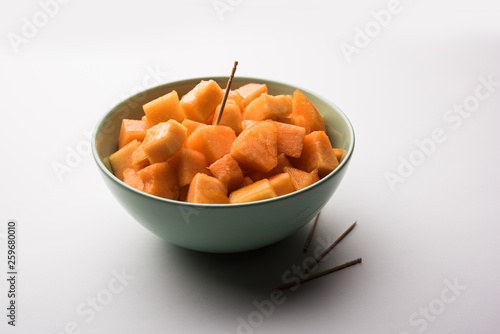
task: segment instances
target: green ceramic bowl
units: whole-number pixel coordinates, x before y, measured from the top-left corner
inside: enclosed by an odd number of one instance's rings
[[[93,155],[106,184],[112,193],[130,215],[151,232],[172,243],[186,248],[200,251],[221,253],[247,251],[269,245],[289,236],[309,222],[325,205],[339,185],[347,169],[354,147],[354,131],[347,117],[337,106],[318,95],[296,86],[258,78],[235,77],[232,86],[233,90],[249,82],[266,83],[270,94],[292,94],[297,87],[315,104],[325,119],[328,134],[334,146],[347,150],[347,155],[335,171],[311,186],[287,195],[263,201],[241,204],[223,204],[213,205],[188,203],[160,198],[137,190],[122,182],[112,174],[107,157],[116,150],[121,121],[125,118],[140,119],[143,114],[142,105],[175,89],[181,97],[202,80],[214,79],[223,88],[227,82],[227,77],[211,78],[196,78],[164,84],[141,92],[120,103],[104,116],[95,129],[92,139]]]

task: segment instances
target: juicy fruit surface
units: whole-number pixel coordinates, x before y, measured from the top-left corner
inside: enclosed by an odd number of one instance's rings
[[[275,191],[267,179],[261,180],[239,189],[232,192],[229,197],[229,203],[242,203],[251,202],[273,198],[278,196]]]
[[[145,154],[149,161],[152,163],[162,162],[167,160],[173,156],[181,147],[186,137],[187,129],[180,123],[172,119],[171,119],[166,122],[159,123],[148,130],[142,146]]]
[[[212,80],[200,82],[195,88],[182,97],[180,104],[186,118],[203,123],[214,113],[216,107],[222,101],[224,93],[218,84]]]
[[[277,120],[288,117],[292,112],[292,97],[285,95],[274,96],[263,93],[252,101],[246,106],[245,111],[243,118],[247,120],[254,120],[259,121],[267,119],[273,119]]]
[[[150,126],[145,122],[141,120],[136,120],[124,119],[122,122],[118,144],[118,149],[123,147],[130,142],[134,140],[143,141],[145,137],[146,133]]]
[[[165,122],[171,119],[181,122],[184,120],[184,114],[180,106],[177,92],[175,90],[150,102],[144,105],[143,108],[145,115],[150,126],[153,126],[162,122]]]
[[[228,92],[228,96],[219,124],[215,124],[224,92],[214,80],[202,81],[180,99],[175,90],[144,104],[143,109],[145,113],[141,120],[123,119],[116,151],[108,157],[115,177],[139,191],[172,200],[209,204],[223,204],[255,202],[289,194],[309,186],[325,177],[337,168],[348,153],[343,149],[335,148],[327,134],[323,117],[308,97],[298,90],[288,95],[269,95],[266,84],[250,83]]]
[[[316,169],[320,177],[324,177],[332,171],[339,165],[334,149],[332,149],[331,144],[328,137],[324,131],[315,131],[305,136],[303,143],[303,150],[301,156],[295,160],[295,165],[303,171],[310,172]]]
[[[247,105],[262,94],[268,92],[267,86],[264,84],[249,83],[237,89],[236,90],[236,91],[242,98],[243,105],[246,107]]]
[[[186,201],[192,203],[215,204],[226,204],[230,201],[227,196],[227,188],[221,181],[214,177],[204,174],[200,173],[195,175],[189,187]]]
[[[272,122],[260,122],[244,130],[235,140],[230,151],[231,155],[236,159],[243,169],[264,172],[268,172],[277,165],[277,130],[276,125]]]
[[[177,175],[177,180],[179,187],[183,187],[190,184],[192,180],[196,174],[201,173],[208,174],[207,166],[207,162],[205,157],[203,153],[197,151],[186,147],[182,147],[171,160],[176,170]]]
[[[223,182],[230,191],[235,189],[239,187],[242,183],[244,179],[243,173],[237,161],[233,158],[231,154],[227,154],[219,159],[209,166],[210,172],[222,182]]]
[[[303,93],[297,90],[293,94],[292,103],[293,105],[291,118],[292,124],[304,127],[307,134],[313,131],[326,131],[324,119],[314,105]]]
[[[231,147],[236,137],[234,130],[228,127],[220,125],[207,125],[203,124],[195,129],[191,135],[187,139],[186,146],[193,149],[204,153],[208,163],[211,164],[225,155],[230,152]]]
[[[133,141],[124,146],[114,153],[109,156],[110,164],[113,170],[114,175],[123,181],[123,172],[127,169],[133,167],[132,156],[134,151],[139,147],[141,143],[137,140],[133,140]]]
[[[137,173],[143,183],[143,191],[152,195],[174,200],[178,200],[179,189],[172,164],[169,162],[161,162],[153,164],[138,171]]]

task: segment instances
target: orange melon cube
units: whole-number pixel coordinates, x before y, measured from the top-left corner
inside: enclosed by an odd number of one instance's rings
[[[259,121],[249,120],[242,120],[242,129],[245,130],[258,122]]]
[[[215,204],[226,204],[230,202],[227,196],[227,188],[220,180],[216,178],[202,173],[197,173],[194,177],[190,184],[186,200],[188,202],[194,203]]]
[[[306,130],[306,134],[307,134],[313,131],[326,131],[324,119],[315,106],[304,94],[297,89],[293,94],[292,103],[292,114],[290,117],[292,124],[304,127]]]
[[[285,173],[278,174],[269,178],[269,182],[270,184],[273,188],[278,196],[281,196],[295,191],[294,184],[293,186],[292,180],[289,173],[283,172]]]
[[[250,178],[251,177],[246,176],[245,175],[241,184],[241,187],[244,187],[249,185],[255,182]]]
[[[227,99],[219,124],[220,125],[227,126],[231,128],[235,131],[236,135],[239,135],[243,129],[242,128],[242,117],[240,108],[236,102],[231,99]],[[221,104],[219,104],[216,109],[214,115],[212,118],[212,123],[215,123],[216,117],[219,113],[221,108]]]
[[[291,164],[284,154],[283,153],[279,153],[277,157],[278,164],[272,169],[268,172],[267,173],[250,171],[246,174],[254,181],[257,181],[266,178],[270,179],[269,178],[273,176],[284,172],[283,168],[286,166],[291,166]]]
[[[155,163],[140,170],[137,173],[144,185],[143,190],[145,192],[152,195],[174,200],[178,200],[179,190],[176,178],[175,170],[170,162],[163,162]]]
[[[229,198],[229,203],[243,203],[257,201],[277,197],[277,195],[275,191],[267,179],[263,179],[242,188],[237,189],[230,193]]]
[[[252,101],[259,96],[264,93],[267,93],[268,91],[266,84],[262,84],[250,83],[236,89],[235,91],[239,93],[243,100],[243,103],[245,107]]]
[[[233,100],[239,107],[241,112],[242,111],[243,111],[245,107],[244,101],[242,96],[240,95],[238,91],[234,90],[230,90],[229,94],[228,95],[228,101],[229,99]]]
[[[132,167],[132,155],[135,150],[139,147],[141,143],[137,140],[133,140],[109,156],[109,161],[113,171],[113,174],[123,182],[123,172],[127,169]]]
[[[284,171],[290,175],[295,190],[299,190],[304,188],[315,183],[315,182],[319,181],[319,178],[317,170],[315,170],[309,173],[293,167],[284,167]]]
[[[203,173],[208,174],[207,164],[205,156],[202,153],[187,147],[182,147],[171,159],[172,164],[175,166],[177,178],[178,185],[182,187],[190,184],[194,176],[198,173]]]
[[[133,140],[143,141],[147,131],[149,127],[146,123],[140,120],[124,119],[122,121],[119,137],[118,144],[118,148],[121,148]]]
[[[235,158],[243,170],[249,171],[268,172],[278,164],[277,157],[277,128],[273,121],[265,121],[263,122],[259,122],[245,130],[235,139],[230,151],[231,155]]]
[[[181,124],[175,120],[171,119],[166,122],[159,123],[148,130],[142,146],[145,153],[148,159],[152,164],[154,163],[166,161],[176,153],[182,146],[186,137],[187,129]]]
[[[291,119],[288,117],[279,117],[281,118],[277,118],[276,121],[281,123],[288,124],[293,124]]]
[[[276,120],[280,118],[284,118],[289,116],[292,112],[292,100],[291,96],[287,95],[282,95],[274,96],[264,93],[252,101],[246,106],[243,117],[245,119],[260,121],[270,119]]]
[[[304,139],[306,131],[303,127],[287,124],[280,122],[275,122],[277,129],[277,141],[278,153],[283,153],[288,156],[296,158],[300,157],[302,152]]]
[[[344,159],[347,154],[347,151],[340,149],[334,148],[333,150],[338,162],[340,163]]]
[[[235,189],[241,185],[244,177],[241,169],[237,162],[230,154],[226,154],[226,155],[216,161],[209,166],[209,171],[223,183],[225,184],[229,192]]]
[[[181,107],[184,112],[186,118],[203,123],[213,114],[217,105],[221,103],[224,94],[223,91],[217,83],[212,80],[206,81],[202,81],[189,92],[183,96],[180,102]]]
[[[325,176],[335,169],[339,164],[328,137],[324,131],[315,131],[305,136],[302,153],[300,158],[293,160],[292,164],[298,168],[307,172],[317,170],[319,175],[321,178]]]
[[[220,120],[219,125],[224,125],[229,127],[234,130],[237,136],[244,130],[241,126],[241,111],[239,105],[235,101],[231,99],[227,99],[226,104],[222,112],[222,116]],[[212,117],[212,122],[214,125],[217,120],[217,115],[219,115],[221,105],[219,104],[215,110],[214,117]]]
[[[178,93],[174,90],[169,93],[147,103],[142,106],[150,126],[153,126],[166,121],[173,119],[180,123],[184,120],[184,113],[180,106],[179,101]]]
[[[142,180],[138,174],[137,175],[137,170],[136,170],[132,168],[127,168],[123,173],[123,182],[134,188],[139,189],[137,190],[143,191],[144,187],[144,184]]]
[[[197,122],[186,118],[181,124],[185,126],[187,130],[186,137],[186,138],[189,137],[192,132],[199,126],[204,123]]]
[[[150,165],[150,163],[145,153],[143,148],[143,144],[142,144],[136,148],[132,154],[132,168],[138,170]]]
[[[190,148],[198,151],[204,154],[207,160],[207,164],[209,165],[229,153],[236,137],[234,130],[228,127],[220,125],[208,125],[202,124],[196,128],[186,141],[186,146]]]

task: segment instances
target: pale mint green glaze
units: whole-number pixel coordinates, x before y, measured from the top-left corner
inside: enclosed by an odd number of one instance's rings
[[[202,80],[214,79],[222,87],[226,86],[227,76],[213,78],[198,78],[169,83],[149,89],[129,98],[112,109],[97,125],[92,140],[93,155],[106,184],[123,207],[142,225],[160,237],[174,244],[190,249],[208,252],[236,252],[256,249],[276,242],[290,235],[310,221],[325,205],[339,185],[347,169],[354,147],[354,133],[350,122],[340,109],[327,100],[302,88],[278,82],[256,78],[234,77],[232,89],[251,82],[266,83],[270,94],[292,94],[297,87],[315,104],[324,117],[327,125],[327,131],[334,146],[347,150],[347,155],[336,170],[312,186],[282,197],[253,203],[220,205],[201,205],[169,200],[149,195],[126,185],[111,173],[107,157],[117,149],[117,142],[122,118],[140,119],[143,114],[142,105],[175,89],[181,97]]]

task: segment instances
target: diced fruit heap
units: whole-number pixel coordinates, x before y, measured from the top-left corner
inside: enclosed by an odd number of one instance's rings
[[[174,200],[210,204],[240,203],[257,201],[285,195],[313,184],[333,171],[346,154],[344,150],[333,147],[327,135],[323,118],[311,101],[297,89],[292,95],[269,95],[266,84],[251,83],[229,92],[220,123],[215,125],[215,116],[219,113],[224,94],[223,89],[212,79],[200,83],[180,99],[175,90],[142,106],[145,113],[141,120],[123,119],[118,142],[118,150],[108,157],[115,176],[132,187],[152,195]]]

